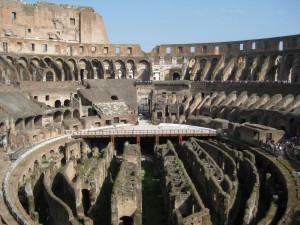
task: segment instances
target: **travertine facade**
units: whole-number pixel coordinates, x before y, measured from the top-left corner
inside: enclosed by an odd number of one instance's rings
[[[52,41],[80,43],[108,44],[108,38],[106,34],[105,27],[102,18],[99,14],[95,13],[93,9],[89,7],[85,7],[66,5],[59,5],[51,3],[41,2],[34,4],[28,4],[15,0],[10,1],[4,0],[0,1],[1,20],[0,25],[1,37],[15,38],[20,39],[37,39],[45,41]],[[15,46],[9,46],[11,51],[22,51],[22,49],[27,47],[18,44]],[[41,51],[47,52],[47,46],[46,43],[42,47]],[[36,49],[32,48],[30,49],[34,51]]]

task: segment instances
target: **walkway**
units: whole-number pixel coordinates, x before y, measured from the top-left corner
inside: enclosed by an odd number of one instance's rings
[[[216,130],[208,128],[187,125],[175,124],[170,124],[162,123],[158,125],[152,125],[147,123],[144,121],[137,125],[133,126],[133,125],[97,130],[90,130],[76,131],[72,132],[72,137],[77,138],[94,138],[117,137],[158,137],[177,136],[181,137],[186,136],[193,136],[193,137],[197,136],[212,137],[216,136]]]

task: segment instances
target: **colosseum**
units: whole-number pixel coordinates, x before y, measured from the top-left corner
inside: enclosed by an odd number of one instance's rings
[[[0,195],[0,224],[13,225],[166,225],[295,225],[300,223],[300,35],[216,43],[172,44],[157,45],[149,52],[144,52],[138,44],[110,44],[102,17],[90,7],[40,2],[29,4],[19,0],[0,0],[0,109],[0,176],[2,184]]]

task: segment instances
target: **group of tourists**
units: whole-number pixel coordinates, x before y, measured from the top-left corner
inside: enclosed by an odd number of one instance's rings
[[[267,138],[262,147],[274,154],[279,155],[287,154],[288,156],[300,161],[300,136],[295,136],[288,139],[283,140],[279,142],[275,143],[274,140]]]
[[[269,80],[260,81],[256,80],[237,80],[239,81],[233,80],[222,81],[220,80],[196,80],[192,82],[203,83],[207,85],[214,83],[254,83],[252,84],[261,83],[268,83],[273,84],[275,83],[280,84],[284,84],[291,83],[290,81],[286,80],[269,81]]]

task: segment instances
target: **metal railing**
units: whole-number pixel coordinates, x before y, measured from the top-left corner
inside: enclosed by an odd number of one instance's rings
[[[111,136],[142,135],[150,135],[148,136],[155,135],[211,135],[215,136],[216,134],[216,130],[204,129],[161,129],[159,130],[110,130],[90,131],[73,131],[72,134],[73,137],[88,136]]]

